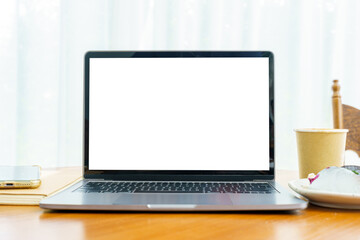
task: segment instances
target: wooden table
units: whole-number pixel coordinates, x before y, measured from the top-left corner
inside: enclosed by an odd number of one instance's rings
[[[0,240],[15,239],[60,239],[64,240],[81,239],[202,239],[283,239],[289,240],[306,239],[338,239],[342,240],[349,239],[360,239],[360,211],[328,209],[309,205],[308,209],[291,213],[257,213],[251,212],[243,213],[116,213],[92,212],[88,213],[74,212],[52,212],[43,210],[35,206],[0,206]],[[296,173],[287,171],[281,171],[276,173],[278,181],[284,185],[290,180],[296,178]]]

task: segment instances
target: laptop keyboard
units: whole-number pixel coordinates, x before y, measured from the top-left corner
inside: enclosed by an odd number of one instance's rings
[[[75,192],[96,193],[234,193],[257,194],[268,194],[277,192],[270,184],[263,182],[188,182],[141,182],[133,181],[129,182],[117,181],[90,181],[75,190]]]

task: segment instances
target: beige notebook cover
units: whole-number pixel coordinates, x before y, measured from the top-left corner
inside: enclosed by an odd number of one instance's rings
[[[82,179],[82,167],[66,167],[64,168],[50,169],[42,170],[41,175],[41,184],[39,188],[33,189],[0,189],[0,204],[13,205],[38,205],[41,200],[46,197],[52,195],[57,192],[77,182]]]

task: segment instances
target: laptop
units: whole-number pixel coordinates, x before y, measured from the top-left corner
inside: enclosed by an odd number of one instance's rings
[[[85,54],[84,93],[84,105],[83,180],[56,194],[41,201],[40,206],[45,209],[65,210],[158,211],[221,211],[294,210],[307,208],[307,202],[297,198],[274,181],[275,160],[274,109],[274,58],[272,53],[267,51],[242,52],[238,51],[121,51],[119,52],[89,52]]]

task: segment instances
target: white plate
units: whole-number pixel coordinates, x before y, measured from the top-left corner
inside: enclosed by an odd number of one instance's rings
[[[310,189],[308,188],[310,184],[308,179],[301,179],[297,180],[293,180],[288,183],[289,187],[296,192],[309,200],[312,204],[317,205],[324,207],[338,208],[345,209],[360,209],[360,194],[356,194],[342,193],[325,191]]]

